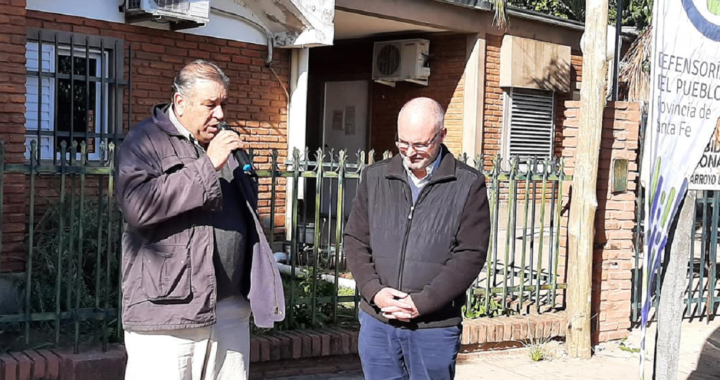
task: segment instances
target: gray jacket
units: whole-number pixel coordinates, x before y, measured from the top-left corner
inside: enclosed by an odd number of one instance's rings
[[[148,331],[204,327],[216,323],[216,280],[213,262],[213,228],[208,222],[210,212],[223,206],[218,173],[207,156],[199,157],[191,142],[177,131],[166,115],[167,106],[156,106],[152,112],[152,117],[143,121],[130,131],[118,153],[116,166],[117,184],[116,195],[126,223],[122,239],[122,318],[124,329],[131,331]],[[281,279],[272,253],[259,223],[257,213],[257,183],[239,168],[236,160],[231,156],[228,163],[233,171],[234,179],[247,201],[247,220],[254,221],[248,239],[252,261],[250,272],[250,287],[244,291],[250,302],[255,324],[259,327],[272,327],[273,323],[284,319],[284,298]]]

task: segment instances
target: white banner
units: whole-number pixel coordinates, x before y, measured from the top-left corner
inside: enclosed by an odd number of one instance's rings
[[[694,190],[720,190],[720,129],[716,127],[715,131],[709,143],[706,147],[695,170],[690,179],[689,189]]]
[[[670,226],[688,187],[690,178],[698,164],[713,133],[720,113],[720,17],[720,0],[655,0],[651,80],[650,115],[644,152],[643,177],[646,186],[645,223],[645,254],[642,326],[646,327],[650,304],[650,294],[655,273],[666,244]],[[645,343],[644,337],[641,348],[644,357]]]

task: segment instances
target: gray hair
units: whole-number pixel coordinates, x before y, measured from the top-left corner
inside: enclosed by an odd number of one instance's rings
[[[445,112],[440,103],[431,98],[423,97],[418,97],[407,102],[401,109],[398,115],[398,125],[403,113],[407,112],[412,113],[423,111],[429,112],[436,130],[437,132],[444,127],[444,120]]]
[[[180,94],[184,96],[190,96],[194,89],[195,85],[198,80],[207,80],[222,83],[227,90],[231,81],[227,76],[218,66],[211,62],[199,59],[187,64],[174,78],[172,89],[172,95],[174,99],[175,94]]]

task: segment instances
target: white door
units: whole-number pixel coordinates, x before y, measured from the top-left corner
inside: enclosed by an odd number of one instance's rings
[[[348,162],[354,163],[358,160],[356,154],[359,150],[367,151],[368,131],[368,108],[369,86],[368,81],[341,81],[337,82],[326,82],[324,94],[323,145],[327,156],[332,148],[337,159],[337,155],[340,150],[346,150]],[[337,201],[337,180],[325,180],[323,186],[322,214],[326,214],[332,210],[332,216],[336,215]],[[349,215],[352,202],[356,192],[358,180],[345,180],[344,190],[345,194],[343,209],[345,217]],[[324,162],[329,162],[330,158],[326,157]]]

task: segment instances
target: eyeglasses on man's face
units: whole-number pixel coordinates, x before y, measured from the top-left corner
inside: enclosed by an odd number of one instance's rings
[[[431,140],[425,143],[411,143],[404,141],[397,137],[395,143],[399,150],[406,150],[411,146],[415,151],[422,152],[426,151],[434,144],[437,139],[446,128],[442,128],[433,136]]]

